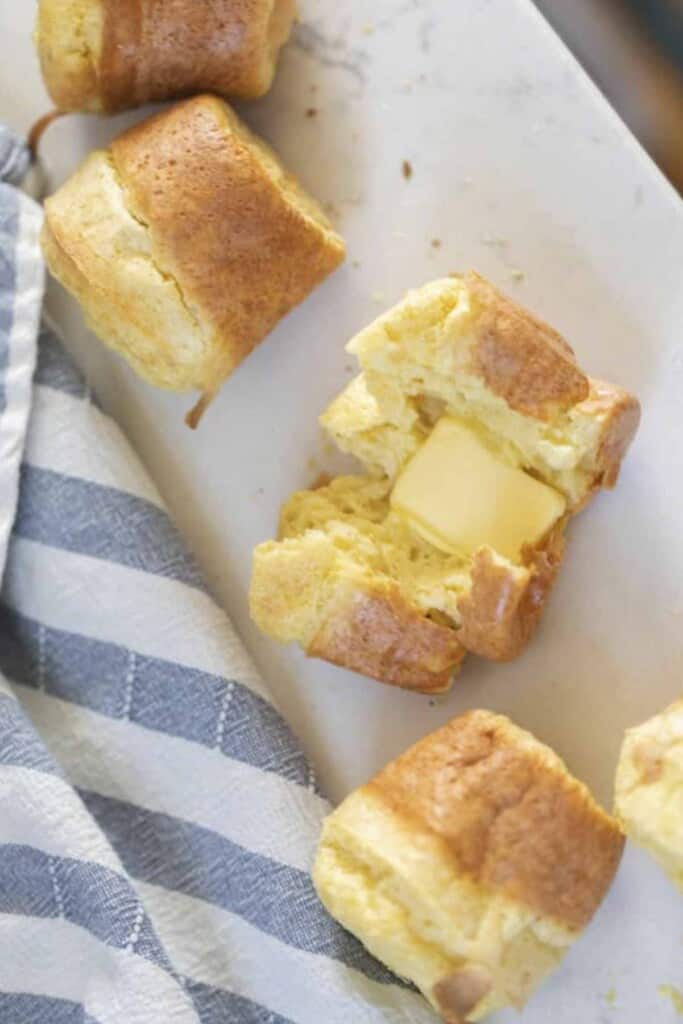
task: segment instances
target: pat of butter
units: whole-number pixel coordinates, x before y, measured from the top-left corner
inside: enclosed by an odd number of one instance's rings
[[[392,507],[406,517],[415,530],[438,548],[449,553],[470,554],[485,545],[509,559],[518,560],[523,545],[538,542],[564,513],[567,502],[560,493],[521,470],[500,461],[465,424],[451,417],[441,417],[425,443],[410,461],[396,483],[391,498]]]

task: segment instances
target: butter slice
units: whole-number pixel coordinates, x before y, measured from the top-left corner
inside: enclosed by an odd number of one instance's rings
[[[440,550],[449,553],[470,554],[485,545],[509,559],[518,560],[524,545],[537,543],[565,512],[566,501],[560,493],[521,470],[501,462],[465,423],[451,417],[441,417],[425,443],[410,461],[398,479],[391,497],[392,507],[406,518],[414,529]]]

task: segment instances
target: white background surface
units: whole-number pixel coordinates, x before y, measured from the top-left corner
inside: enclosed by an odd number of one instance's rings
[[[338,799],[399,751],[458,712],[477,705],[503,711],[553,746],[608,805],[622,731],[660,708],[683,691],[683,221],[679,200],[527,0],[327,0],[301,0],[302,24],[284,56],[272,95],[241,110],[317,197],[328,203],[350,249],[347,265],[284,322],[227,384],[195,435],[182,425],[192,397],[157,394],[84,331],[77,308],[55,285],[48,301],[105,407],[115,415],[148,465],[206,572],[315,763],[327,792]],[[274,533],[280,503],[291,491],[310,482],[329,459],[315,418],[348,378],[353,363],[342,347],[354,333],[410,287],[472,265],[563,331],[588,371],[636,390],[643,401],[645,420],[616,492],[602,496],[572,525],[566,564],[538,635],[526,654],[511,666],[469,661],[449,696],[435,701],[387,688],[269,643],[249,622],[246,598],[252,547]],[[668,1024],[677,1018],[673,1006],[656,991],[662,982],[683,986],[683,901],[643,854],[629,849],[614,888],[594,925],[523,1015],[526,1024]],[[23,131],[49,107],[29,40],[35,5],[29,0],[0,0],[0,115]],[[137,113],[106,121],[71,116],[50,128],[43,149],[52,188],[58,185],[87,152],[141,116]],[[400,173],[403,159],[414,166],[410,182]]]

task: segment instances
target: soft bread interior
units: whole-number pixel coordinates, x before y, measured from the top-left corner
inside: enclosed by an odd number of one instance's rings
[[[54,101],[61,110],[100,111],[102,107],[98,85],[98,70],[102,47],[103,9],[101,0],[40,0],[34,36],[46,84]]]
[[[558,922],[543,917],[460,873],[440,838],[391,808],[373,791],[372,784],[352,794],[325,824],[313,875],[318,894],[330,913],[362,941],[369,951],[399,975],[413,981],[437,1010],[443,1009],[434,994],[440,983],[478,969],[488,981],[485,994],[466,1010],[466,1019],[475,1021],[506,1005],[522,1006],[538,983],[556,967],[574,935]]]
[[[395,581],[407,601],[435,621],[459,629],[462,619],[458,601],[472,589],[472,554],[444,551],[411,526],[409,520],[390,505],[394,479],[402,465],[420,448],[430,429],[427,419],[424,426],[407,415],[400,424],[372,425],[376,410],[362,378],[358,378],[337,402],[343,409],[346,405],[354,423],[368,426],[359,436],[359,455],[375,430],[379,453],[386,456],[384,474],[340,477],[315,490],[295,493],[281,509],[280,542],[266,542],[255,550],[251,595],[252,612],[261,629],[283,642],[297,640],[307,647],[316,633],[335,588],[351,580],[369,591]],[[511,581],[525,582],[529,575],[528,568],[492,551],[492,561],[506,570]]]
[[[297,638],[306,646],[316,631],[327,597],[341,581],[351,579],[373,585],[380,581],[396,581],[408,601],[438,621],[457,625],[461,620],[456,601],[471,587],[468,560],[456,554],[445,554],[413,531],[389,505],[390,485],[387,479],[348,476],[338,478],[319,490],[296,493],[283,507],[281,519],[281,543],[272,542],[260,546],[255,555],[254,586],[258,586],[261,567],[267,580],[276,561],[282,563],[277,576],[294,581],[286,593],[279,587],[280,599],[272,595],[278,606],[270,605],[269,625],[284,643]],[[303,634],[298,633],[305,620],[306,626]]]
[[[451,414],[463,420],[504,462],[530,471],[565,495],[570,506],[580,505],[593,482],[606,409],[596,410],[590,396],[566,410],[558,409],[550,419],[539,419],[516,411],[471,371],[470,358],[477,302],[462,278],[438,280],[408,295],[404,301],[354,338],[348,350],[358,357],[363,372],[329,408],[321,420],[341,449],[357,456],[371,472],[395,476],[426,436],[440,415]],[[364,419],[359,420],[353,411],[360,401]]]
[[[462,278],[447,278],[415,291],[354,338],[347,349],[359,358],[362,371],[322,414],[321,423],[341,450],[359,459],[365,473],[332,480],[328,485],[294,495],[282,509],[279,543],[264,543],[255,550],[251,608],[255,622],[267,633],[282,641],[299,640],[307,650],[335,589],[350,580],[369,595],[394,582],[410,606],[439,625],[456,629],[461,648],[498,661],[518,656],[534,629],[562,559],[565,523],[600,486],[612,486],[640,415],[637,400],[620,389],[585,377],[569,347],[557,333],[503,297],[473,272]],[[324,570],[305,573],[313,552],[325,551]],[[288,587],[287,571],[304,585]],[[468,437],[456,458],[457,437]],[[482,350],[491,365],[482,367]]]
[[[387,476],[342,476],[315,490],[296,492],[281,509],[279,540],[262,543],[254,552],[251,597],[252,616],[262,630],[282,642],[299,641],[306,650],[320,627],[336,589],[353,581],[361,589],[372,591],[395,582],[408,603],[436,622],[457,629],[463,624],[459,602],[472,588],[471,555],[443,551],[410,526],[409,520],[391,507],[392,480]],[[505,570],[511,583],[516,580],[522,585],[529,579],[529,569],[491,551],[492,562]],[[399,434],[400,451],[409,446],[411,434]]]
[[[638,727],[628,731],[624,742],[617,771],[615,808],[627,834],[631,839],[648,850],[683,892],[683,700]]]

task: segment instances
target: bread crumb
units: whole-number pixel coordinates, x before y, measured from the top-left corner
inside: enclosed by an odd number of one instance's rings
[[[525,274],[522,270],[518,269],[513,269],[510,273],[511,278],[517,282],[522,282],[525,278]]]
[[[432,239],[431,244],[432,248],[437,249],[441,247],[442,243],[441,239],[437,238],[433,238],[435,239]]]
[[[360,268],[361,264],[360,260],[356,259],[355,258],[352,262],[352,266],[355,268]]]
[[[678,1015],[683,1016],[683,992],[675,986],[668,984],[663,984],[657,987],[659,995],[669,1000]]]
[[[383,303],[386,301],[386,297],[385,293],[377,291],[373,292],[371,297],[374,302],[379,303]]]
[[[493,248],[505,248],[508,244],[508,240],[501,237],[486,235],[481,238],[482,244]]]
[[[365,23],[362,28],[362,33],[365,35],[370,35],[374,34],[375,29],[373,23]]]
[[[611,987],[604,995],[604,999],[607,1004],[612,1007],[615,1006],[617,999],[617,994],[615,988]]]
[[[402,173],[405,180],[410,180],[413,175],[413,168],[411,162],[407,160],[403,160],[402,165]]]
[[[309,118],[313,118],[317,116],[318,112],[317,108],[313,107],[311,107],[306,110],[306,117]]]

